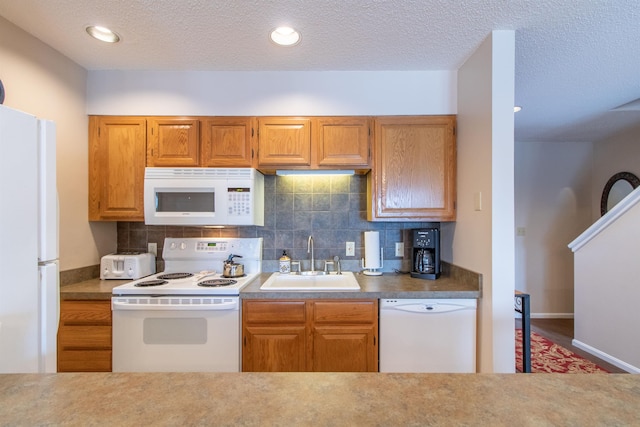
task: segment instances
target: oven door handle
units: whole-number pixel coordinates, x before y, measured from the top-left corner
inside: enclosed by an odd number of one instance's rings
[[[238,299],[218,299],[214,302],[208,301],[202,301],[202,298],[154,298],[147,297],[143,298],[116,298],[112,299],[112,310],[143,310],[186,311],[205,310],[209,311],[234,310],[238,310],[239,304]]]

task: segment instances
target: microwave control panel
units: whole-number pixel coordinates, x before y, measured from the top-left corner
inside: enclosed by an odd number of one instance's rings
[[[247,187],[230,187],[228,190],[228,214],[231,216],[242,216],[251,215],[251,189]]]

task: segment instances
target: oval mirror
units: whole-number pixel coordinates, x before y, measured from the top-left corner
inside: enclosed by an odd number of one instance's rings
[[[636,188],[640,185],[640,179],[634,174],[627,172],[620,172],[612,176],[605,185],[602,195],[601,202],[601,215],[604,215]]]

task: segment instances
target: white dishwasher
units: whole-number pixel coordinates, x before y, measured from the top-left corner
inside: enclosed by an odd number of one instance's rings
[[[380,299],[379,334],[379,372],[395,372],[416,373],[420,372],[439,373],[476,373],[476,314],[477,300],[473,299]]]

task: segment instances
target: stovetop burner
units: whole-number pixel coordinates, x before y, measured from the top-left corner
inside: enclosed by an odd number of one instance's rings
[[[178,273],[172,273],[162,274],[156,277],[159,279],[164,280],[174,280],[188,278],[193,276],[193,274],[191,273],[184,273],[180,272]]]
[[[197,285],[203,287],[220,287],[233,285],[237,283],[237,281],[236,280],[226,279],[208,279],[210,280],[205,280],[198,283]]]
[[[147,287],[158,286],[163,285],[169,283],[169,282],[165,280],[155,279],[153,280],[148,280],[135,283],[134,287],[135,286],[140,287]]]
[[[241,275],[229,276],[221,275],[221,277],[229,279],[234,278],[241,278],[246,277],[246,274]]]

